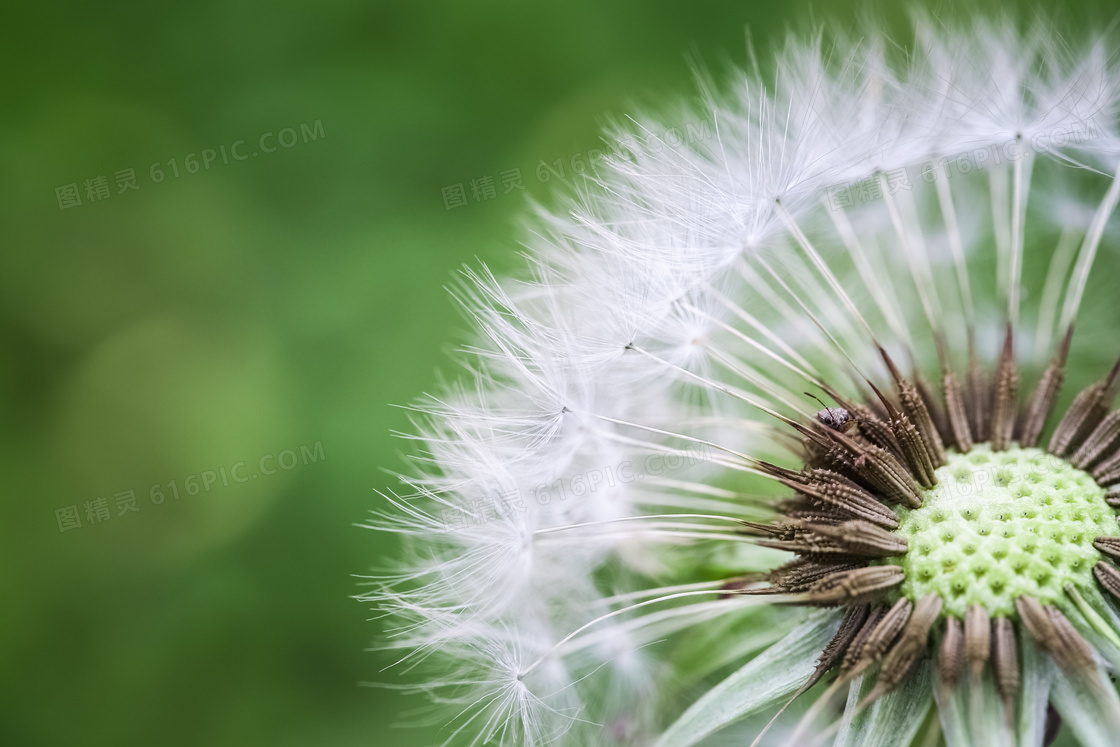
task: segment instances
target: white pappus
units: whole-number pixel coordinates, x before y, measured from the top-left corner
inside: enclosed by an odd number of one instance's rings
[[[1079,388],[1073,365],[1105,367],[1120,351],[1114,331],[1116,255],[1111,217],[1120,193],[1120,75],[1114,35],[1069,41],[1045,21],[943,21],[921,15],[908,50],[874,36],[857,41],[824,33],[790,40],[777,58],[772,82],[746,72],[723,90],[707,83],[696,119],[710,122],[713,138],[672,144],[627,134],[666,131],[654,122],[638,122],[614,134],[636,147],[608,155],[562,211],[540,211],[531,222],[525,274],[508,280],[471,270],[457,294],[478,335],[463,357],[466,374],[415,406],[415,468],[367,526],[400,535],[403,555],[361,595],[392,621],[388,646],[401,651],[397,685],[427,694],[450,745],[684,745],[729,729],[752,740],[813,671],[845,611],[776,581],[772,573],[793,556],[750,528],[773,521],[799,479],[770,469],[807,470],[806,438],[871,438],[872,412],[888,423],[868,381],[894,399],[888,356],[921,390],[938,431],[953,433],[952,408],[938,406],[947,374],[993,382],[1005,373],[1003,349],[1023,368],[1021,395],[985,391],[964,416],[979,444],[992,416],[1018,441],[1029,417],[1031,389],[1077,319],[1069,380]],[[1027,634],[1062,665],[1033,625],[1032,608],[1013,619],[1020,645],[1015,688],[999,682],[1010,661],[997,645],[984,680],[1004,705],[967,709],[933,686],[905,692],[929,711],[908,712],[889,696],[868,705],[855,678],[846,708],[822,685],[804,722],[784,721],[761,738],[777,744],[807,733],[841,744],[903,744],[941,732],[949,744],[1042,743],[1047,697],[1085,744],[1120,716],[1108,711],[1116,693],[1077,707],[1061,695],[1065,668],[1039,662]],[[1075,600],[1062,609],[1108,669],[1120,665],[1120,650]],[[733,678],[745,672],[737,708],[716,703]],[[823,437],[822,406],[833,420],[851,415],[853,426]],[[904,680],[947,664],[920,657]],[[948,616],[935,613],[931,641],[944,641]],[[815,519],[799,514],[787,536],[801,536]],[[1001,402],[1026,409],[1001,416]],[[1113,612],[1106,594],[1099,617]]]

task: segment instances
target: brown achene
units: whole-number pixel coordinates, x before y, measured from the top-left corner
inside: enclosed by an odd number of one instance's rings
[[[794,698],[834,672],[840,685],[862,674],[876,675],[865,705],[899,686],[922,657],[936,659],[942,691],[952,693],[965,676],[977,680],[988,666],[1009,720],[1013,718],[1020,686],[1019,641],[1025,634],[1067,674],[1088,681],[1097,671],[1092,647],[1057,607],[1024,594],[1015,599],[1013,613],[993,615],[982,605],[972,604],[962,616],[947,614],[937,593],[910,600],[898,590],[907,577],[903,568],[880,560],[907,553],[907,539],[899,533],[899,507],[918,510],[923,504],[923,491],[937,486],[936,470],[947,464],[947,453],[966,454],[986,442],[994,453],[1014,448],[1035,448],[1040,443],[1060,391],[1072,336],[1071,328],[1025,403],[1019,403],[1020,371],[1015,359],[1013,328],[1009,325],[994,371],[982,371],[970,342],[968,371],[963,384],[941,356],[943,371],[939,398],[919,376],[905,377],[884,348],[878,348],[894,386],[886,393],[867,381],[865,402],[846,401],[825,385],[820,385],[838,404],[823,409],[814,423],[786,422],[803,438],[806,465],[798,471],[758,461],[759,468],[795,493],[778,504],[779,517],[771,524],[745,523],[742,532],[758,537],[758,544],[795,553],[797,557],[762,577],[727,583],[728,593],[793,595],[793,604],[847,608],[839,629],[820,657],[815,671]],[[1120,384],[1120,362],[1103,378],[1080,392],[1054,428],[1045,451],[1092,475],[1113,507],[1120,506],[1120,410],[1109,412]],[[1120,559],[1120,537],[1093,538],[1093,547],[1105,556],[1091,570],[1101,588],[1120,598],[1120,571],[1110,561]],[[762,588],[748,582],[766,580]]]

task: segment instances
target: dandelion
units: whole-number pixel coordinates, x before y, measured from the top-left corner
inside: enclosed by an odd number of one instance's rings
[[[779,56],[773,85],[747,74],[727,93],[708,86],[698,119],[713,135],[688,141],[651,122],[638,122],[564,213],[540,213],[528,244],[529,273],[507,282],[473,271],[458,296],[480,333],[460,381],[416,406],[417,469],[370,526],[402,536],[406,555],[393,575],[373,579],[369,598],[394,621],[390,645],[401,650],[400,675],[435,701],[448,744],[690,745],[724,736],[738,744],[947,745],[1043,745],[1063,723],[1083,745],[1113,745],[1120,730],[1120,700],[1110,679],[1120,668],[1120,525],[1120,410],[1111,409],[1120,384],[1112,215],[1120,195],[1120,73],[1109,38],[1073,45],[1042,21],[1024,30],[1007,20],[955,27],[921,17],[909,53],[879,41],[791,41]]]

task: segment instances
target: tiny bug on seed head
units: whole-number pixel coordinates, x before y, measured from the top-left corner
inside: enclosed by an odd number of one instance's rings
[[[829,407],[817,397],[805,391],[805,394],[815,400],[824,407],[817,412],[815,416],[818,422],[830,429],[843,433],[851,429],[856,423],[850,412],[846,409],[842,407]]]

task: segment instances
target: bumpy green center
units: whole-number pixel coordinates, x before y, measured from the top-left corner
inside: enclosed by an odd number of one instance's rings
[[[947,465],[937,470],[938,486],[923,492],[924,506],[913,510],[899,508],[900,533],[908,539],[908,554],[886,561],[903,567],[906,577],[901,593],[914,601],[934,592],[943,599],[943,613],[960,617],[971,604],[980,604],[992,615],[1015,616],[1014,600],[1025,593],[1044,603],[1064,602],[1064,586],[1089,587],[1093,584],[1092,568],[1102,555],[1091,545],[1095,537],[1120,535],[1114,511],[1105,501],[1105,491],[1086,473],[1041,450],[1013,448],[998,453],[981,444],[967,454],[950,453]]]

